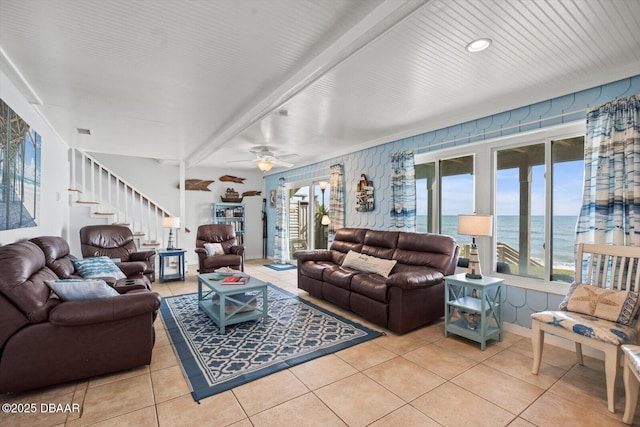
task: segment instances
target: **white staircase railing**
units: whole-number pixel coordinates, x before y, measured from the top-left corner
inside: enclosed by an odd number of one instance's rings
[[[88,154],[76,149],[70,149],[70,191],[77,194],[75,204],[93,206],[91,215],[107,218],[111,223],[129,226],[138,241],[138,246],[158,246],[163,239],[162,218],[175,215],[160,206],[125,180],[110,170]]]

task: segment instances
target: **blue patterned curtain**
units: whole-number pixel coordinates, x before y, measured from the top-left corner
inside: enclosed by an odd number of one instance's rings
[[[276,264],[286,264],[290,262],[289,253],[288,231],[287,206],[288,201],[287,196],[287,191],[284,182],[284,178],[280,178],[276,194],[276,226],[274,248],[274,255],[273,262]]]
[[[415,232],[416,226],[416,201],[415,178],[414,155],[412,150],[391,154],[392,178],[392,194],[390,214],[391,214],[391,229],[394,230]]]
[[[584,147],[585,157],[584,162],[585,172],[584,177],[583,202],[577,226],[577,243],[615,244],[640,247],[640,94],[627,98],[618,100],[587,110],[587,123]]]
[[[344,167],[340,164],[337,164],[330,167],[330,185],[329,212],[330,222],[328,232],[328,246],[330,246],[334,239],[336,230],[344,227],[344,175],[343,171]]]

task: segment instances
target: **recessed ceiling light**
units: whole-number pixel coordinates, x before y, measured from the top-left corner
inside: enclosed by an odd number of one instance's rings
[[[90,129],[82,128],[77,128],[77,133],[83,135],[91,135],[91,133]]]
[[[475,40],[470,43],[466,46],[466,50],[473,53],[482,51],[486,49],[491,45],[492,41],[491,39],[485,38],[482,38]]]

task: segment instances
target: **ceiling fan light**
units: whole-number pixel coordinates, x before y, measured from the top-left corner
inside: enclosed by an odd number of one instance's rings
[[[259,169],[264,172],[270,171],[274,165],[274,163],[270,161],[266,160],[260,160],[256,163]]]

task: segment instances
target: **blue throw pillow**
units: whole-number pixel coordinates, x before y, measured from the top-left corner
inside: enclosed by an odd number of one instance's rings
[[[74,259],[73,262],[79,275],[85,278],[90,278],[111,277],[115,279],[125,279],[126,275],[121,271],[109,257],[105,256],[95,257],[81,259]]]
[[[118,292],[107,284],[104,280],[98,279],[65,279],[63,280],[46,280],[45,282],[59,298],[65,301],[83,300],[119,296]]]

